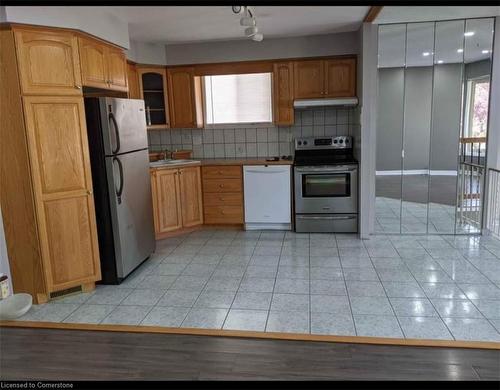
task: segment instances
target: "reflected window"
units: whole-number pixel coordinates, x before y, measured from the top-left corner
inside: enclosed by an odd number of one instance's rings
[[[481,78],[483,79],[470,80],[468,83],[468,87],[469,95],[467,100],[468,108],[468,116],[466,124],[466,133],[467,137],[486,137],[488,116],[489,96],[490,81],[489,78]]]

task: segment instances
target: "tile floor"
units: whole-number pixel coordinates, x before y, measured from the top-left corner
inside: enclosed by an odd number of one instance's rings
[[[433,234],[452,234],[456,234],[478,233],[479,231],[475,226],[467,223],[458,224],[457,217],[456,207],[448,205],[436,203],[421,203],[406,201],[385,197],[376,197],[376,204],[375,227],[375,233],[404,234],[424,234],[428,233]],[[479,206],[475,205],[470,209],[480,210]]]
[[[33,307],[21,320],[116,324],[155,325],[171,327],[193,327],[277,332],[463,340],[500,341],[500,242],[490,237],[440,236],[377,236],[363,242],[353,235],[331,234],[298,234],[291,232],[252,232],[207,229],[158,242],[156,253],[119,286],[97,286],[95,292],[71,296]]]

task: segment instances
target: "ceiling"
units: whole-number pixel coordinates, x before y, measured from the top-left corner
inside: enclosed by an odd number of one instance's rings
[[[410,22],[427,21],[446,20],[493,16],[500,16],[500,6],[384,6],[374,22],[379,24],[388,23],[397,23]]]
[[[108,6],[107,10],[121,19],[128,22],[130,39],[141,42],[163,43],[172,44],[222,40],[245,39],[243,29],[238,22],[242,15],[233,14],[231,6],[168,6],[114,7]],[[358,30],[370,7],[366,6],[258,6],[254,8],[258,30],[264,34],[264,39],[269,38],[291,37],[353,31]]]

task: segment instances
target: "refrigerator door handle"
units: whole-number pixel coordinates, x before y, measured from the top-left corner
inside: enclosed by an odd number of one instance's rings
[[[112,150],[112,153],[115,154],[119,152],[120,148],[120,141],[119,128],[115,117],[113,113],[111,111],[109,114],[109,119],[113,124],[115,134],[116,142],[116,149]]]
[[[123,172],[123,166],[119,158],[117,157],[113,157],[113,162],[117,162],[118,163],[119,171],[120,184],[118,188],[117,189],[115,184],[115,190],[117,198],[118,204],[121,204],[121,196],[123,192],[124,181]]]

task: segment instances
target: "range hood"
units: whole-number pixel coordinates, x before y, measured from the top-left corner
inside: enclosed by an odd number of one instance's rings
[[[294,100],[294,107],[297,108],[321,107],[326,106],[356,106],[358,103],[358,99],[355,97],[351,97],[349,98],[333,98],[327,99],[329,98],[313,99],[300,99]]]

